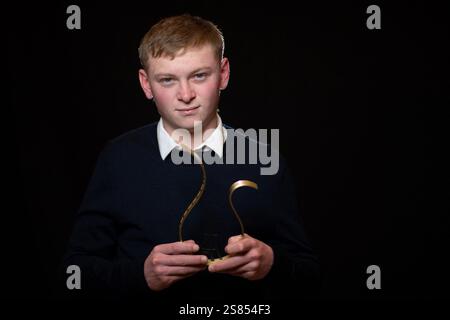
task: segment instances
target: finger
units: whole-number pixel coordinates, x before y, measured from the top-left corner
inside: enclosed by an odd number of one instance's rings
[[[243,254],[247,252],[252,248],[252,244],[253,242],[251,238],[247,238],[245,237],[240,240],[235,242],[236,243],[229,244],[225,247],[225,251],[227,254],[232,255]]]
[[[179,254],[188,254],[197,252],[199,250],[199,246],[197,244],[185,241],[186,242],[180,242],[168,243],[162,244],[155,246],[154,251],[170,255]]]
[[[170,266],[199,266],[206,265],[208,260],[206,256],[204,255],[162,255],[157,258],[154,258],[158,260],[153,262],[156,264],[160,264]]]
[[[248,263],[248,259],[244,256],[233,256],[235,257],[230,257],[222,261],[219,261],[212,264],[208,266],[208,270],[211,272],[229,272],[234,270]]]
[[[165,270],[165,275],[168,276],[184,277],[192,275],[201,271],[205,269],[206,265],[205,266],[197,267],[190,266],[180,267],[168,267],[166,271]]]
[[[230,270],[230,272],[227,272],[233,275],[241,275],[245,273],[253,271],[256,272],[259,264],[254,261],[248,263],[234,269],[235,270]]]

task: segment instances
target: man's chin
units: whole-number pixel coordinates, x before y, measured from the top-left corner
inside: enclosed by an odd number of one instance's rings
[[[193,129],[202,130],[203,121],[196,119],[195,120],[183,121],[180,123],[179,124],[179,128],[181,128],[189,131],[192,132],[195,130]]]

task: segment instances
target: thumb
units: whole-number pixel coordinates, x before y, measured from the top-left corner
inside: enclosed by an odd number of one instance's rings
[[[233,236],[228,239],[228,244],[230,244],[240,241],[242,238],[243,240],[243,235],[239,234],[240,235]]]

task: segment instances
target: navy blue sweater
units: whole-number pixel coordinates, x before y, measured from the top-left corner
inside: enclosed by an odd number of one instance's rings
[[[240,188],[233,195],[234,205],[242,219],[246,233],[270,245],[274,252],[274,265],[266,278],[255,282],[223,274],[211,274],[206,270],[176,283],[171,287],[159,292],[154,292],[148,288],[143,272],[144,261],[155,245],[178,241],[178,226],[180,217],[197,192],[201,182],[201,172],[198,164],[187,164],[175,165],[169,156],[164,160],[160,158],[156,132],[157,125],[153,123],[125,134],[109,142],[101,153],[75,222],[67,253],[64,259],[64,266],[77,265],[81,268],[82,290],[71,290],[82,296],[117,297],[147,297],[156,301],[160,299],[223,299],[228,297],[243,298],[285,298],[284,293],[289,292],[290,285],[299,293],[307,294],[317,282],[318,268],[316,259],[308,243],[299,215],[294,186],[285,162],[281,157],[278,174],[272,175],[260,175],[261,164],[216,164],[206,165],[206,190],[198,205],[194,208],[186,220],[183,233],[184,239],[192,239],[201,244],[205,233],[216,233],[218,247],[223,249],[229,236],[240,234],[239,225],[229,206],[227,196],[230,185],[237,180],[246,179],[257,182],[259,189]],[[224,145],[224,158],[227,150]]]

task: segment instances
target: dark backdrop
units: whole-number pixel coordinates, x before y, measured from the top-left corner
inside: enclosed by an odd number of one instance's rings
[[[223,93],[220,108],[223,121],[237,128],[280,128],[281,152],[287,159],[295,176],[303,218],[312,243],[320,258],[323,274],[323,298],[414,298],[447,296],[448,252],[445,241],[449,226],[448,183],[442,171],[435,170],[436,161],[448,147],[446,121],[448,102],[447,69],[449,56],[445,43],[449,40],[447,12],[443,8],[429,2],[363,3],[318,3],[314,5],[277,3],[197,2],[169,1],[165,5],[155,1],[93,4],[89,1],[72,1],[55,4],[33,4],[19,3],[4,11],[8,33],[6,69],[8,84],[12,84],[7,107],[13,114],[5,118],[9,165],[5,167],[7,190],[2,219],[3,255],[2,291],[13,297],[51,297],[57,267],[66,246],[72,223],[99,153],[106,141],[136,127],[158,120],[156,109],[142,94],[137,77],[139,65],[137,50],[140,39],[154,22],[165,16],[189,12],[213,20],[223,31],[226,42],[225,52],[231,63],[231,84]],[[382,289],[370,291],[366,286],[366,267],[372,264],[381,266]],[[368,30],[366,9],[371,3],[381,6],[381,30]],[[81,7],[81,30],[68,30],[66,9],[72,3]],[[437,149],[432,146],[434,132],[444,140]]]

